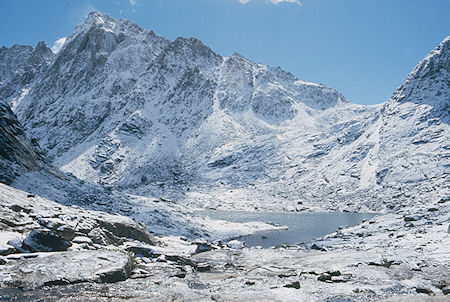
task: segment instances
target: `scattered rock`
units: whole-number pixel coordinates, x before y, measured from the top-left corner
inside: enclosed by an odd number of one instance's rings
[[[92,241],[89,237],[81,236],[77,236],[71,241],[74,243],[83,244],[81,243],[91,244],[92,242]]]
[[[322,274],[318,277],[318,281],[320,281],[330,283],[338,283],[345,282],[349,281],[352,275],[352,274],[349,273],[343,274],[339,271],[329,271]]]
[[[324,247],[318,244],[315,243],[311,245],[310,249],[312,249],[322,251],[327,251]]]
[[[124,249],[128,252],[132,252],[135,256],[142,257],[155,258],[161,256],[161,254],[157,252],[154,251],[150,246],[140,245],[132,245],[128,246]]]
[[[182,279],[186,277],[186,273],[184,272],[180,272],[172,276],[174,277],[181,278]]]
[[[329,281],[331,281],[331,275],[327,274],[323,274],[319,276],[317,280],[320,281],[324,282]]]
[[[3,231],[1,232],[0,233],[0,255],[8,255],[13,253],[16,252],[16,246],[20,248],[22,244],[22,239],[21,234],[15,232]]]
[[[391,265],[395,264],[393,260],[389,260],[389,261],[385,259],[383,259],[381,263],[371,262],[368,263],[369,266],[379,266],[387,268],[390,268]]]
[[[150,273],[144,270],[140,269],[135,269],[131,274],[129,277],[131,279],[141,279],[150,277],[151,275]]]
[[[232,240],[227,243],[227,246],[232,249],[242,249],[246,246],[245,245],[243,242],[236,240]]]
[[[211,270],[211,266],[207,263],[199,263],[196,268],[197,271],[200,272],[209,272]]]
[[[31,210],[30,208],[25,208],[19,205],[15,204],[14,204],[9,207],[9,208],[15,212],[23,212],[27,214],[28,214],[32,211]]]
[[[210,244],[206,242],[194,242],[197,246],[196,250],[192,253],[194,254],[198,254],[199,253],[211,251],[213,248],[214,247]]]
[[[190,259],[182,256],[174,255],[165,255],[165,260],[171,261],[175,262],[180,265],[188,265],[196,269],[198,264]]]
[[[283,286],[283,287],[287,288],[291,288],[300,289],[301,286],[300,285],[299,281],[295,281],[295,282],[290,283]]]
[[[119,245],[124,242],[119,238],[107,230],[96,227],[97,228],[94,228],[87,234],[89,238],[91,238],[92,242],[96,244],[105,246],[110,245]]]
[[[295,276],[297,276],[297,274],[295,273],[287,273],[285,274],[278,274],[278,277],[281,278],[287,278]]]
[[[418,221],[422,218],[421,217],[417,215],[413,216],[408,216],[404,217],[404,220],[405,222]]]
[[[132,220],[128,218],[122,217],[121,216],[121,220],[117,219],[115,221],[101,220],[96,221],[100,227],[107,230],[113,234],[118,237],[123,237],[137,240],[148,244],[155,245],[159,242],[142,226],[136,223]]]
[[[438,202],[438,204],[442,204],[445,203],[450,200],[450,196],[445,197],[441,198]]]
[[[23,248],[33,252],[46,252],[61,251],[65,251],[72,245],[69,241],[55,233],[47,230],[34,230],[24,239],[22,246]]]
[[[433,294],[433,291],[429,289],[425,288],[416,288],[416,292],[419,293],[421,293],[431,295]]]

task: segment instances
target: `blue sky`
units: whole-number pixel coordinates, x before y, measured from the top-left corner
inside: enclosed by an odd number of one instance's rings
[[[34,45],[42,39],[50,46],[59,38],[69,35],[77,24],[81,22],[91,10],[98,10],[117,18],[121,17],[129,19],[143,27],[171,39],[181,36],[198,38],[215,51],[224,56],[237,52],[252,60],[273,66],[280,66],[303,80],[322,83],[339,91],[353,102],[364,104],[380,103],[388,99],[415,65],[450,33],[450,0],[227,0],[80,0],[76,1],[62,0],[0,0],[0,44],[9,47],[16,43]]]

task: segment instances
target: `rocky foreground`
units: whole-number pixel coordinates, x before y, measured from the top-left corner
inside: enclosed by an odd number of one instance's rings
[[[183,237],[154,237],[142,226],[127,217],[65,206],[0,184],[0,301],[96,301],[100,300],[117,301],[167,300],[224,301],[361,301],[376,301],[384,299],[391,301],[448,301],[450,279],[448,246],[449,242],[448,226],[449,212],[448,199],[436,200],[434,205],[405,209],[394,213],[376,217],[352,228],[344,228],[319,240],[301,245],[281,246],[269,249],[243,248],[236,244],[213,244],[202,241],[191,241]]]

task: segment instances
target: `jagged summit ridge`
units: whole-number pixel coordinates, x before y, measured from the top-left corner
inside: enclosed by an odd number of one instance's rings
[[[437,73],[450,72],[450,36],[448,36],[420,62],[417,65],[410,74],[407,79],[408,80],[412,78],[418,78],[431,77]]]
[[[42,72],[50,62],[53,57],[53,53],[46,45],[44,41],[40,41],[34,49],[32,46],[17,45],[17,44],[9,48],[3,47],[0,48],[0,100],[12,104],[14,108],[23,98],[28,93],[31,84],[35,81],[38,74]]]
[[[450,67],[450,36],[448,36],[423,59],[415,67],[408,76],[404,82],[390,99],[395,102],[413,102],[427,104],[440,107],[443,106],[441,111],[449,108],[450,98]],[[439,99],[439,103],[435,102]]]
[[[303,82],[279,68],[273,68],[247,60],[241,56],[221,57],[195,38],[180,38],[170,41],[123,19],[116,20],[104,14],[93,12],[69,37],[32,88],[16,108],[17,115],[30,135],[38,140],[42,147],[48,150],[57,165],[72,171],[71,165],[83,166],[83,176],[90,175],[97,181],[103,179],[116,181],[133,168],[140,166],[143,174],[153,171],[147,179],[170,178],[173,169],[190,156],[184,153],[186,143],[196,139],[192,135],[218,117],[231,121],[235,130],[239,128],[249,133],[255,133],[296,120],[295,124],[318,125],[314,117],[329,108],[347,104],[345,98],[335,91],[322,85]],[[98,162],[100,154],[106,154],[118,160]],[[249,117],[257,123],[247,123]],[[210,142],[209,146],[217,146],[217,142]]]

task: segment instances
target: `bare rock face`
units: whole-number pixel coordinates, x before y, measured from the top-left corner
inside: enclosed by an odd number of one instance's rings
[[[46,45],[44,41],[40,41],[35,47],[16,44],[9,48],[3,47],[0,48],[0,99],[5,100],[9,99],[12,103],[16,104],[19,100],[25,94],[29,86],[47,66],[53,57],[53,53]]]
[[[45,230],[33,230],[25,239],[22,245],[22,247],[34,252],[43,252],[60,251],[64,251],[68,249],[71,245],[70,241],[60,236],[53,232]]]
[[[0,287],[16,287],[26,289],[30,289],[39,288],[44,286],[65,285],[86,282],[104,282],[111,283],[126,280],[130,274],[133,268],[133,262],[131,256],[123,252],[117,251],[96,250],[98,251],[81,251],[59,252],[46,254],[42,254],[35,258],[16,261],[0,266]]]
[[[450,80],[450,36],[448,36],[422,60],[418,63],[405,80],[403,84],[396,90],[392,97],[392,100],[399,103],[412,102],[419,104],[429,104],[434,106],[439,105],[444,106],[438,108],[448,119],[448,111],[450,100],[450,92],[448,88]],[[444,112],[442,109],[448,109]]]
[[[29,141],[16,117],[7,104],[0,102],[0,182],[9,184],[20,173],[41,169],[45,165],[42,153],[37,146],[33,146],[30,141]]]

